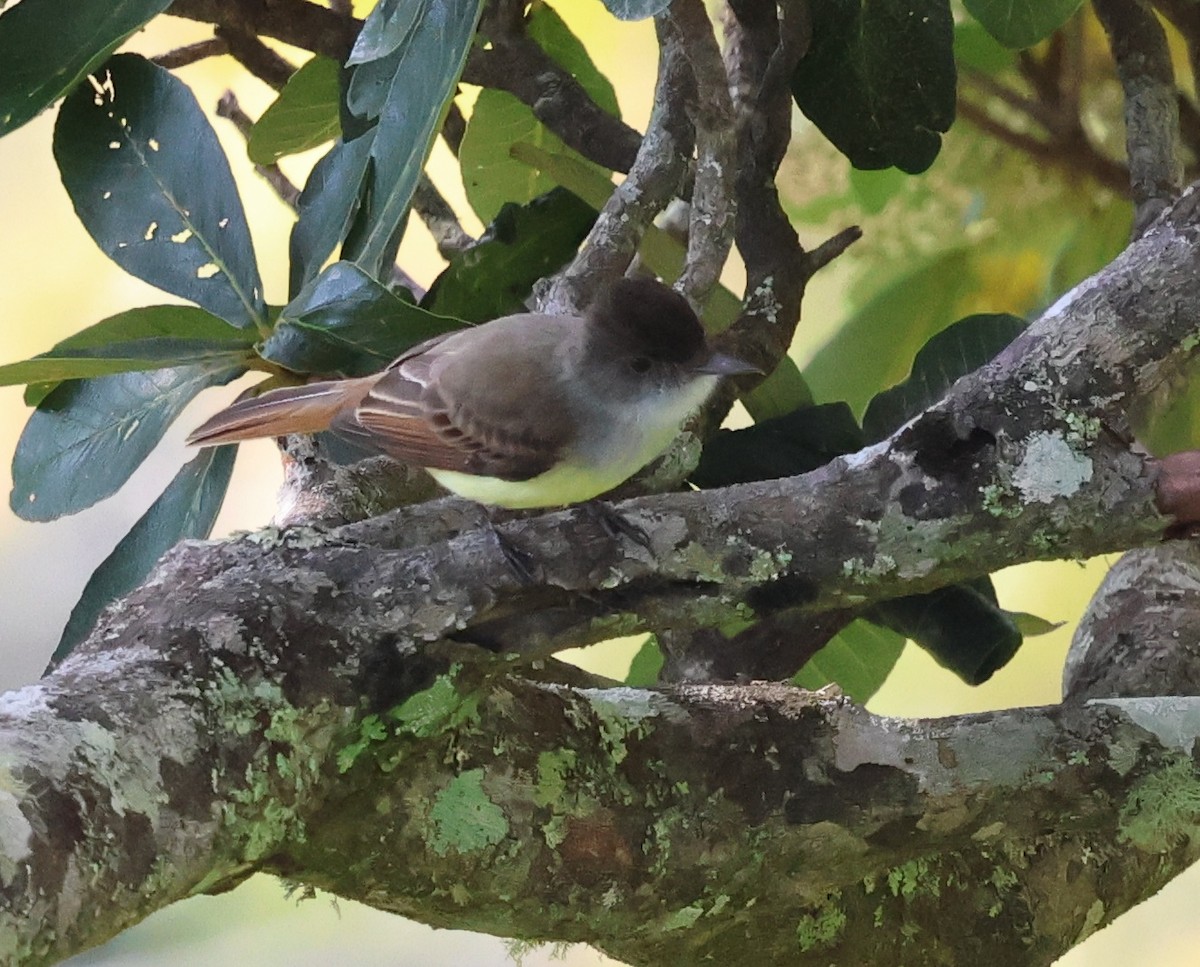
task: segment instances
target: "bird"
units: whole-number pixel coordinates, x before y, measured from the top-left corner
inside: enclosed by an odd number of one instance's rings
[[[446,490],[485,505],[509,509],[552,508],[591,501],[629,479],[668,447],[686,419],[710,397],[721,378],[762,371],[711,346],[699,320],[684,296],[652,278],[620,278],[602,290],[582,316],[519,313],[444,334],[410,348],[377,374],[273,390],[226,407],[193,431],[187,441],[200,447],[328,429],[372,451],[425,468]]]

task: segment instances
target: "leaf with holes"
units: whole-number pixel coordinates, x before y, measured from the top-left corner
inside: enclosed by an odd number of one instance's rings
[[[861,0],[825,0],[811,6],[812,42],[792,75],[792,91],[799,108],[856,167],[870,169],[894,166],[911,174],[926,170],[940,151],[941,137],[955,119],[956,79],[953,51],[953,21],[948,0],[891,0],[885,3],[865,3]]]
[[[71,614],[51,659],[48,670],[61,662],[90,632],[103,608],[141,583],[161,557],[180,540],[208,538],[222,503],[233,468],[236,446],[205,448],[178,472],[166,489],[92,574]]]
[[[12,467],[13,487],[9,502],[15,514],[28,521],[46,521],[82,510],[117,491],[157,445],[168,426],[201,389],[229,382],[244,370],[211,362],[200,365],[117,374],[62,383],[42,401],[29,419],[17,445]]]
[[[251,130],[246,149],[250,158],[255,164],[268,165],[285,156],[303,152],[339,137],[341,133],[339,114],[339,65],[331,59],[318,55],[309,60],[294,73],[275,100],[260,117]]]
[[[0,16],[0,135],[15,130],[70,91],[132,33],[170,6],[171,0],[108,0],[104,3],[81,4],[76,0],[24,0]]]
[[[197,304],[238,327],[249,328],[265,325],[261,284],[243,209],[226,159],[211,128],[190,90],[169,72],[134,54],[116,55],[64,101],[54,132],[54,152],[63,181],[80,219],[102,250],[131,274]]]

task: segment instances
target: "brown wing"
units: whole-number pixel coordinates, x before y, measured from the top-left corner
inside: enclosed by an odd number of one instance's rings
[[[552,467],[575,436],[562,380],[528,379],[531,370],[544,374],[549,357],[561,340],[561,321],[549,317],[519,316],[496,321],[479,328],[450,334],[416,347],[389,366],[352,413],[335,423],[333,428],[361,439],[365,433],[374,447],[395,458],[422,466],[511,480],[531,479]]]

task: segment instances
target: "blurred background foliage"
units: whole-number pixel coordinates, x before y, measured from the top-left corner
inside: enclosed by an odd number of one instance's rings
[[[850,224],[862,224],[865,237],[810,284],[793,353],[818,404],[845,400],[859,418],[876,392],[905,380],[921,346],[956,320],[981,312],[1031,318],[1122,249],[1132,221],[1118,170],[1123,151],[1122,99],[1103,31],[1085,7],[1051,38],[1022,53],[1002,47],[959,9],[954,52],[959,66],[958,117],[931,166],[921,174],[857,170],[797,109],[794,141],[778,181],[786,207],[807,246]],[[226,896],[198,898],[168,909],[73,964],[211,964],[227,958],[255,964],[502,964],[605,963],[588,949],[516,951],[493,939],[423,928],[354,904],[285,896],[278,883],[259,877]],[[0,141],[0,168],[10,189],[0,194],[3,361],[31,357],[99,318],[164,298],[162,293],[116,269],[82,232],[49,158],[50,113]],[[994,576],[999,603],[1063,626],[1034,638],[985,684],[972,688],[894,634],[856,625],[812,662],[798,680],[819,686],[825,665],[837,668],[845,686],[881,714],[931,716],[1058,701],[1061,665],[1074,624],[1108,561],[1025,565]],[[249,383],[244,380],[197,400],[120,493],[83,513],[36,527],[5,512],[0,527],[0,613],[5,615],[0,690],[38,677],[85,582],[186,458],[182,431]],[[213,110],[224,89],[233,88],[249,116],[260,117],[276,94],[224,56],[183,68],[177,73],[196,92],[230,158],[256,247],[268,303],[288,301],[287,243],[294,215],[246,163],[246,140]],[[599,69],[587,82],[594,95],[640,131],[649,116],[657,51],[650,22],[618,23],[597,0],[551,2]],[[1200,935],[1193,912],[1194,873],[1083,944],[1060,962],[1068,967],[1138,962],[1191,965]],[[510,196],[471,175],[501,143],[501,134],[477,129],[463,146],[463,169],[438,141],[428,171],[473,237]],[[271,443],[242,446],[215,533],[259,526],[270,517],[281,471]],[[572,654],[578,663],[611,677],[651,678],[655,661],[641,639],[606,644]],[[1195,446],[1196,401],[1189,397],[1144,423],[1141,434],[1159,452]],[[413,216],[400,249],[399,264],[425,288],[445,265],[424,225]],[[152,55],[205,37],[203,26],[161,17],[122,48]],[[530,131],[522,104],[464,86],[457,102],[469,118],[481,98],[498,126]],[[12,453],[28,411],[18,386],[0,390],[0,451]],[[295,183],[302,183],[321,150],[309,150],[279,162]],[[1181,88],[1194,89],[1184,43],[1168,28]],[[734,259],[723,279],[732,292],[741,292],[742,272]],[[528,181],[526,200],[556,183],[544,174]],[[535,142],[552,151],[550,136],[537,132]],[[297,63],[305,53],[276,45]],[[517,167],[513,179],[529,178],[528,167]]]

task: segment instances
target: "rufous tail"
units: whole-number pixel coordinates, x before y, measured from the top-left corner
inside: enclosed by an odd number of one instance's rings
[[[370,380],[353,379],[314,383],[305,386],[274,390],[253,398],[240,401],[217,413],[190,434],[186,443],[201,446],[209,446],[266,437],[276,437],[298,433],[315,433],[326,429],[343,408],[356,406],[368,389]]]

